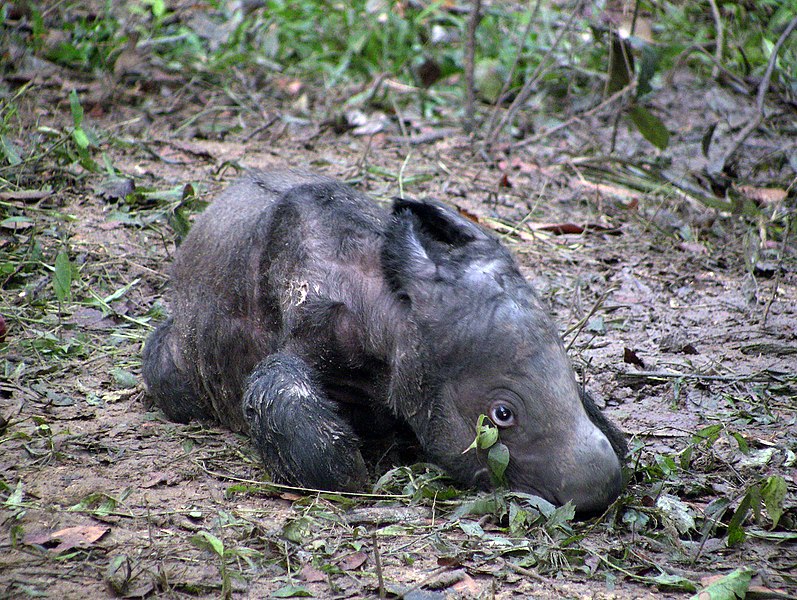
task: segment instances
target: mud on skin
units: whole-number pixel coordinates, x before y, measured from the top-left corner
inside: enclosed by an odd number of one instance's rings
[[[390,212],[348,186],[319,175],[292,171],[252,172],[222,193],[197,221],[174,258],[169,295],[173,315],[151,335],[144,349],[144,380],[157,405],[173,420],[216,419],[234,430],[248,433],[275,481],[322,489],[361,491],[367,487],[367,471],[359,448],[368,443],[359,433],[377,427],[410,429],[429,458],[467,486],[490,488],[485,455],[473,451],[461,454],[474,438],[478,416],[485,413],[499,429],[512,457],[506,474],[511,489],[537,494],[558,505],[572,500],[582,514],[603,510],[618,496],[621,486],[621,460],[626,451],[624,437],[581,390],[555,327],[537,295],[521,275],[511,254],[490,234],[437,201],[396,199]]]

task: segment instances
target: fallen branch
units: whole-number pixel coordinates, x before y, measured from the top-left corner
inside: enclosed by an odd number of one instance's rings
[[[723,172],[727,164],[732,160],[748,137],[759,127],[764,118],[764,103],[766,94],[770,86],[773,71],[780,49],[797,26],[797,16],[794,16],[773,47],[764,76],[758,87],[756,102],[756,117],[744,127],[728,151],[716,162],[709,165],[709,174],[718,174]]]

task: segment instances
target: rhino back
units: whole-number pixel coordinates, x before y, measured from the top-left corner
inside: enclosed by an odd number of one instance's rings
[[[344,317],[344,338],[359,326],[360,319],[336,308],[342,304],[362,306],[362,287],[381,293],[379,249],[389,214],[359,192],[325,177],[294,171],[262,172],[251,172],[222,193],[200,216],[176,254],[171,273],[172,312],[189,378],[210,404],[216,417],[234,430],[245,431],[247,426],[239,404],[247,377],[261,360],[287,344],[303,343],[292,339],[298,331],[308,336],[315,332],[337,333],[325,320],[327,307]],[[319,348],[318,340],[307,340],[308,348]],[[359,345],[359,338],[347,341],[352,346]]]

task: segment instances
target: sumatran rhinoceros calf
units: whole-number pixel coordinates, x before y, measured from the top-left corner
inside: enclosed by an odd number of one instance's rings
[[[538,495],[557,505],[573,500],[580,513],[600,512],[618,496],[621,488],[621,459],[626,451],[624,437],[580,390],[556,329],[537,295],[523,278],[511,254],[491,235],[439,202],[396,199],[388,212],[360,192],[326,177],[291,171],[251,172],[219,196],[198,219],[176,254],[171,274],[171,317],[149,337],[144,352],[144,380],[156,403],[171,420],[216,419],[233,430],[249,434],[275,481],[328,490],[364,490],[368,477],[360,449],[366,438],[387,434],[391,428],[411,429],[427,457],[463,484],[489,489],[491,482],[484,451],[463,452],[474,439],[479,414],[485,414],[497,427],[511,457],[505,476],[511,489]]]

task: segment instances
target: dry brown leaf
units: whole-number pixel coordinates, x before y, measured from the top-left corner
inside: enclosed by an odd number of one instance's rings
[[[97,541],[111,529],[106,526],[91,525],[70,527],[49,533],[45,532],[31,535],[25,537],[24,542],[27,544],[44,546],[55,553],[60,553],[77,548],[84,548],[90,546]]]
[[[301,569],[300,576],[302,580],[308,583],[314,583],[326,581],[327,577],[325,573],[309,564],[305,564]]]
[[[465,573],[460,580],[452,586],[452,589],[466,597],[481,597],[481,593],[484,591],[476,581],[466,573]]]
[[[346,571],[354,570],[362,566],[367,561],[367,555],[362,552],[356,552],[343,557],[339,563],[340,568]]]
[[[618,228],[603,225],[596,223],[587,223],[582,226],[574,223],[543,223],[531,225],[531,228],[538,231],[547,231],[557,235],[568,234],[580,234],[592,231],[613,234],[620,234],[621,232]]]
[[[19,190],[17,191],[8,191],[0,192],[0,200],[8,201],[12,200],[31,201],[37,201],[46,198],[52,194],[52,190]]]
[[[742,185],[737,188],[739,192],[752,201],[759,205],[766,205],[781,202],[787,197],[787,192],[779,188],[761,188],[753,186]]]

